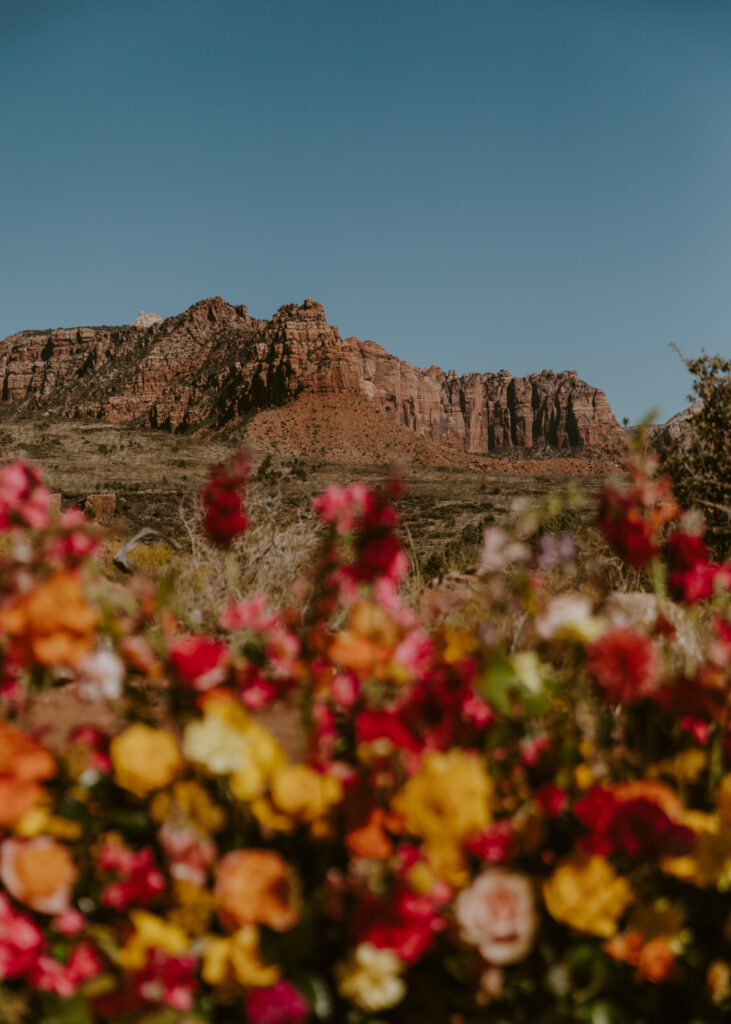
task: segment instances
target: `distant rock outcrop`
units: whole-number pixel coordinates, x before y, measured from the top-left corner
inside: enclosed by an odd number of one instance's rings
[[[140,314],[134,325],[20,332],[0,342],[0,382],[2,401],[18,410],[41,409],[69,417],[81,417],[181,431],[192,429],[218,430],[255,410],[288,403],[302,394],[367,398],[379,411],[439,445],[479,455],[493,450],[548,445],[556,447],[603,447],[618,426],[603,392],[579,379],[575,371],[544,371],[520,378],[507,372],[458,374],[432,367],[423,371],[391,355],[374,342],[341,337],[337,328],[327,323],[322,305],[309,299],[301,305],[284,305],[269,321],[252,318],[244,305],[233,306],[218,297],[201,301],[176,317],[148,322],[152,314]]]
[[[131,326],[146,328],[150,327],[162,322],[163,318],[157,314],[141,311],[140,312]]]

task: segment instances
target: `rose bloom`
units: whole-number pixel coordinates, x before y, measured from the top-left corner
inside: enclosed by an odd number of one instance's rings
[[[34,804],[42,792],[40,783],[56,774],[56,765],[53,756],[35,740],[20,730],[0,721],[0,828],[15,824]]]
[[[461,891],[456,901],[455,910],[462,939],[477,948],[486,961],[501,966],[515,963],[525,958],[532,948],[538,923],[532,884],[526,876],[502,871],[498,869],[491,869],[481,874],[468,888]]]
[[[72,889],[77,878],[77,871],[67,847],[48,836],[39,836],[29,840],[6,839],[0,847],[0,880],[12,897],[37,912],[52,915],[62,914],[69,909]]]
[[[630,704],[652,695],[657,690],[657,675],[659,664],[659,653],[649,638],[644,634],[629,628],[619,628],[611,631],[587,648],[587,665],[608,700],[613,703]]]
[[[299,912],[293,905],[294,880],[290,866],[281,855],[272,850],[256,849],[245,849],[231,851],[220,860],[217,870],[215,890],[220,906],[219,912],[223,924],[233,929],[250,924],[263,924],[276,931],[285,931],[293,927],[299,921]]]
[[[658,983],[668,980],[672,975],[677,962],[677,956],[672,950],[668,936],[661,935],[652,939],[643,946],[640,952],[637,967],[639,974],[652,983]]]
[[[169,785],[181,772],[183,761],[178,742],[172,734],[164,730],[153,728],[142,723],[134,723],[113,739],[110,745],[110,754],[117,784],[138,796],[145,796],[151,792]]]

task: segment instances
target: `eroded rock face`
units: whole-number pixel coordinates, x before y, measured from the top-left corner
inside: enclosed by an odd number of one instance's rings
[[[140,314],[134,325],[20,332],[0,342],[0,382],[2,401],[19,410],[42,409],[74,418],[89,417],[114,422],[179,430],[194,429],[219,430],[251,410],[286,403],[302,393],[355,395],[368,399],[383,413],[437,443],[473,453],[534,445],[602,447],[618,427],[603,392],[579,380],[575,371],[547,371],[517,379],[505,371],[462,375],[432,367],[422,370],[392,356],[374,342],[341,337],[336,326],[328,325],[322,305],[312,300],[284,306],[268,321],[251,318],[245,306],[233,306],[218,297],[199,302],[175,318],[147,320],[155,314]]]

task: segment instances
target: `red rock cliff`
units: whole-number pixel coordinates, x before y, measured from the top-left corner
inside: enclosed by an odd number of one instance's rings
[[[575,371],[547,371],[516,379],[506,371],[462,375],[432,367],[424,371],[397,359],[373,342],[340,337],[337,327],[328,324],[321,304],[311,301],[283,306],[269,321],[251,318],[245,306],[232,306],[219,297],[201,301],[180,315],[162,321],[118,327],[95,327],[21,332],[0,341],[0,376],[2,401],[10,411],[48,410],[57,414],[178,430],[193,428],[218,429],[253,410],[269,405],[283,405],[301,393],[350,394],[368,398],[380,411],[437,443],[478,454],[496,449],[547,444],[558,447],[603,445],[617,425],[603,392],[579,380]]]

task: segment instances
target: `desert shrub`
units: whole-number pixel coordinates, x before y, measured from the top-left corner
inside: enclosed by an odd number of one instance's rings
[[[687,423],[687,436],[684,442],[661,441],[660,450],[664,470],[672,479],[676,496],[684,507],[698,509],[705,518],[707,543],[720,558],[731,556],[731,360],[704,353],[696,358],[682,358],[694,378],[690,398],[693,404]]]

